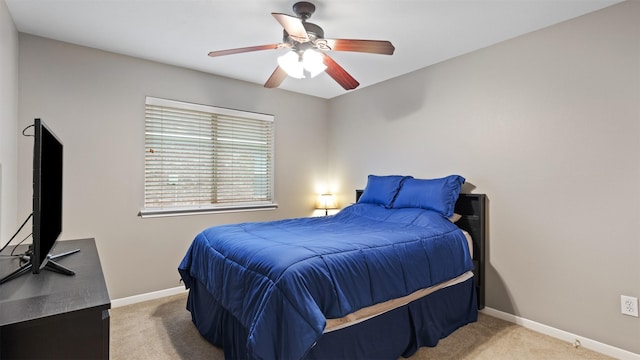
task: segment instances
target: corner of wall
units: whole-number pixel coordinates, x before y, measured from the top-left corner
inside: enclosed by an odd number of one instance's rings
[[[7,243],[17,221],[17,142],[18,102],[18,33],[5,2],[0,0],[0,127],[0,246]]]

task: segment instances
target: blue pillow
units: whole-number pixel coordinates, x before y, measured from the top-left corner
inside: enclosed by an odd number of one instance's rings
[[[407,179],[402,185],[393,204],[393,208],[421,208],[438,212],[447,217],[451,217],[454,212],[455,204],[458,198],[462,184],[466,181],[464,177],[457,175],[451,175],[446,177],[437,179]]]
[[[391,207],[396,196],[404,180],[412,177],[393,175],[383,176],[369,175],[368,178],[367,184],[361,196],[358,201],[358,203],[369,203],[382,205],[387,208]]]

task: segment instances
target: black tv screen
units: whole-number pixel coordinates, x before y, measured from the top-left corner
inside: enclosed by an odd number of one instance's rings
[[[39,119],[35,119],[34,127],[35,131],[33,165],[33,228],[32,232],[33,240],[33,252],[31,256],[32,272],[37,274],[45,266],[48,260],[47,256],[52,249],[62,230],[62,201],[63,179],[63,144],[47,126]]]

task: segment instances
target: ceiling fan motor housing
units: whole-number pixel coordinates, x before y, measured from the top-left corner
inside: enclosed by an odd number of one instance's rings
[[[315,7],[312,3],[308,2],[298,2],[293,5],[293,10],[296,15],[301,19],[304,21],[305,20],[311,17],[311,16],[315,11]]]

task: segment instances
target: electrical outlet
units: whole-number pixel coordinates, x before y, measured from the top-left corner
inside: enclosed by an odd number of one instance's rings
[[[623,314],[632,316],[637,317],[639,316],[638,309],[638,298],[629,296],[621,295],[621,313]]]

